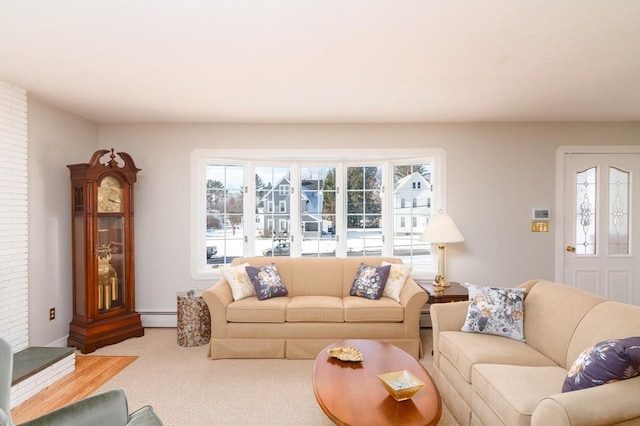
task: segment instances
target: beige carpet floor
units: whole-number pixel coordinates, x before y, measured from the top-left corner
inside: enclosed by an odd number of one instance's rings
[[[100,388],[97,393],[115,388],[123,388],[127,396],[130,412],[144,405],[152,405],[166,426],[233,426],[237,425],[328,426],[333,424],[320,409],[313,393],[311,380],[313,360],[250,359],[246,360],[212,360],[207,357],[207,347],[178,347],[176,328],[146,328],[144,337],[131,339],[99,349],[91,355],[136,355],[138,359]],[[426,356],[419,361],[429,369],[431,361],[431,329],[421,329]],[[459,425],[444,404],[439,426],[454,426]]]

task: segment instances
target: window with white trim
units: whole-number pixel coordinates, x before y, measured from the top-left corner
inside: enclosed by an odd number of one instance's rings
[[[192,271],[195,278],[207,278],[217,275],[216,269],[238,257],[255,256],[394,256],[414,265],[414,271],[435,271],[430,243],[418,241],[434,208],[444,209],[444,152],[440,150],[396,150],[317,150],[288,152],[264,150],[259,152],[239,150],[195,150],[192,155],[193,181]],[[413,200],[410,207],[404,200]]]

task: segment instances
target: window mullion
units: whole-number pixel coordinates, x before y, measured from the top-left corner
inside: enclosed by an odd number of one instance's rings
[[[301,231],[300,210],[300,199],[301,195],[300,180],[300,165],[297,163],[292,163],[290,170],[291,175],[290,206],[290,254],[292,256],[300,256],[301,254],[302,235]]]
[[[394,191],[393,182],[393,169],[390,162],[386,161],[382,164],[383,186],[383,193],[381,199],[381,212],[382,216],[381,220],[382,234],[383,240],[381,249],[383,256],[391,256],[393,252],[393,208]]]
[[[256,173],[254,161],[247,161],[245,164],[245,196],[244,213],[245,217],[244,226],[244,233],[245,237],[244,248],[244,256],[248,256],[255,251],[255,235],[256,213],[256,190],[255,179]]]
[[[345,183],[346,167],[346,163],[338,163],[336,166],[336,187],[337,191],[336,198],[336,228],[338,239],[336,246],[336,256],[343,257],[347,255],[347,240],[346,215],[346,188]]]

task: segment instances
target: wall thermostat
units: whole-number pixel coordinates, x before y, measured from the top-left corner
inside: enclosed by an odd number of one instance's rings
[[[550,220],[550,213],[549,209],[533,209],[533,220],[546,220],[546,221]]]

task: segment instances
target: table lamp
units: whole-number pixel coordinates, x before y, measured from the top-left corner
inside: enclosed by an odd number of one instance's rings
[[[455,224],[453,220],[450,216],[442,214],[438,214],[431,217],[419,240],[435,243],[438,249],[438,271],[435,280],[436,287],[448,287],[449,285],[445,278],[445,247],[446,243],[460,242],[464,241],[464,237]]]

